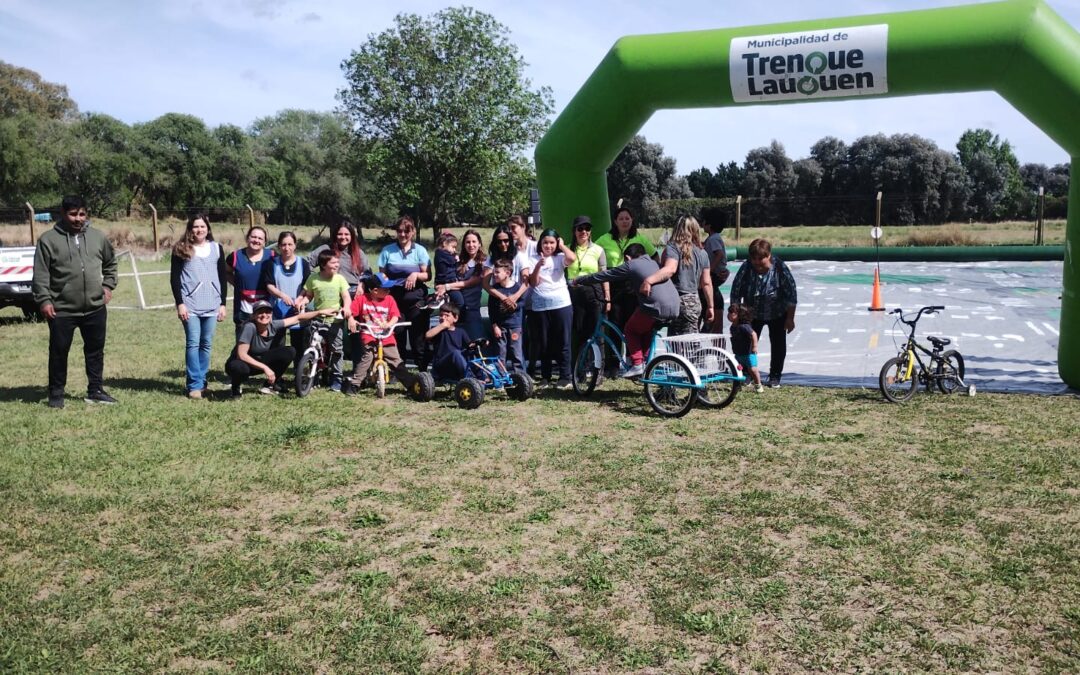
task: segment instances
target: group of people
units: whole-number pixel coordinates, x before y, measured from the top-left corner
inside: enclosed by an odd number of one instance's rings
[[[415,221],[404,215],[394,225],[395,240],[381,250],[374,271],[369,269],[354,227],[347,219],[331,229],[329,242],[300,258],[294,232],[280,232],[275,251],[267,248],[267,230],[257,225],[248,230],[244,248],[228,253],[215,240],[206,214],[193,215],[173,249],[170,280],[176,311],[185,333],[185,389],[190,399],[206,396],[215,326],[228,316],[228,286],[233,286],[232,314],[236,343],[225,365],[234,397],[252,375],[264,375],[266,394],[284,391],[283,376],[305,348],[306,324],[317,317],[328,324],[330,389],[352,395],[365,380],[377,345],[372,328],[387,331],[404,322],[383,341],[384,357],[400,381],[408,382],[407,358],[439,379],[458,380],[468,372],[463,349],[473,338],[490,337],[509,369],[526,372],[553,388],[570,388],[572,356],[604,315],[624,331],[629,361],[620,374],[629,377],[642,374],[649,337],[660,323],[673,335],[697,332],[724,333],[724,299],[720,289],[729,275],[719,212],[703,211],[701,225],[693,216],[680,216],[661,250],[639,233],[628,208],[614,213],[612,230],[593,241],[590,217],[574,218],[571,243],[549,228],[533,238],[524,219],[515,215],[495,228],[486,251],[480,233],[470,228],[460,239],[447,231],[438,237],[433,257],[418,241]],[[58,225],[38,241],[34,280],[34,295],[50,326],[49,405],[62,408],[68,355],[75,327],[82,329],[89,386],[87,401],[115,402],[101,386],[106,305],[116,284],[116,261],[110,244],[101,233],[86,226],[86,206],[79,198],[66,198]],[[786,350],[786,335],[793,330],[797,293],[789,268],[771,252],[769,242],[760,238],[749,245],[748,259],[732,280],[728,312],[734,352],[760,392],[762,385],[756,369],[757,338],[767,326],[771,347],[769,386],[779,386]],[[485,329],[480,305],[486,290],[490,334]],[[354,362],[350,376],[345,376],[343,362],[347,356]]]

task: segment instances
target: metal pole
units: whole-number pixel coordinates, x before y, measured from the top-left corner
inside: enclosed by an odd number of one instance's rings
[[[741,195],[737,195],[735,203],[736,207],[735,224],[735,240],[739,242],[741,229],[741,205],[742,199]]]
[[[875,227],[880,228],[881,224],[882,192],[878,191],[876,195],[875,222]],[[879,239],[875,239],[875,249],[877,256],[877,268],[880,275],[880,262],[879,243]]]
[[[30,231],[31,245],[35,245],[36,241],[34,227],[35,217],[35,213],[34,209],[30,203],[26,201],[25,206],[27,207],[29,214],[29,225]]]
[[[255,227],[255,217],[254,212],[252,208],[249,204],[245,204],[248,212],[249,218],[249,229]]]
[[[159,253],[158,219],[157,211],[153,204],[148,204],[149,207],[152,213],[152,234],[155,254]]]
[[[1041,246],[1044,242],[1044,187],[1040,185],[1038,193],[1038,201],[1036,231],[1036,239],[1035,244]]]

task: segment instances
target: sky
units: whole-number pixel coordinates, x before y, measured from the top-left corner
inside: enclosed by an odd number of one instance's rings
[[[340,64],[371,35],[389,28],[398,12],[428,15],[448,6],[446,1],[295,0],[0,0],[0,60],[35,70],[47,80],[65,84],[82,111],[104,112],[128,123],[148,121],[170,111],[196,115],[212,126],[229,122],[246,128],[254,120],[287,108],[333,110],[336,91],[344,85]],[[1020,162],[1061,163],[1070,159],[1061,148],[994,92],[789,105],[658,111],[640,131],[677,160],[679,173],[744,159],[748,151],[777,139],[794,159],[808,156],[812,143],[829,134],[849,143],[862,135],[908,133],[925,136],[950,152],[966,128],[988,128],[1010,142]],[[617,39],[623,35],[710,29],[970,4],[953,0],[784,0],[732,2],[728,0],[634,0],[586,2],[579,0],[506,1],[476,0],[467,4],[492,15],[505,26],[527,65],[526,74],[534,86],[550,86],[558,115]],[[1049,5],[1074,27],[1080,26],[1080,0],[1049,0]]]

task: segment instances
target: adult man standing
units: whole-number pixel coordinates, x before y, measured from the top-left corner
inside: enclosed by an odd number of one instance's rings
[[[103,233],[88,226],[85,202],[81,197],[64,197],[61,218],[53,229],[46,232],[38,240],[35,254],[33,280],[33,296],[49,325],[48,406],[62,409],[67,376],[68,356],[76,327],[80,331],[84,344],[85,367],[88,380],[87,402],[112,404],[117,402],[103,389],[103,367],[107,320],[106,306],[117,283],[117,264],[112,246]]]
[[[797,301],[797,291],[794,279],[787,265],[771,252],[771,243],[764,239],[754,239],[748,247],[748,262],[741,266],[732,282],[730,296],[733,304],[743,304],[752,308],[754,313],[751,324],[759,339],[764,327],[768,326],[771,352],[769,376],[766,386],[778,388],[782,377],[787,348],[786,336],[794,330]]]

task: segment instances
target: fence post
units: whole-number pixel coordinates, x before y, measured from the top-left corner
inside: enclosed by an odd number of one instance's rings
[[[1044,187],[1040,185],[1038,192],[1036,233],[1035,244],[1041,246],[1044,242]]]
[[[255,217],[254,212],[251,206],[245,203],[248,212],[249,218],[249,229],[255,227]]]
[[[882,192],[878,191],[876,195],[875,218],[875,227],[881,228],[881,219],[882,197]]]
[[[158,217],[156,209],[153,204],[147,204],[152,213],[152,234],[155,254],[159,253]]]
[[[29,214],[29,225],[30,231],[31,245],[35,245],[36,243],[34,226],[35,218],[35,211],[33,207],[29,202],[25,202],[25,206],[27,207]]]
[[[735,203],[736,207],[735,222],[735,240],[739,242],[741,227],[741,211],[742,195],[737,195]]]

